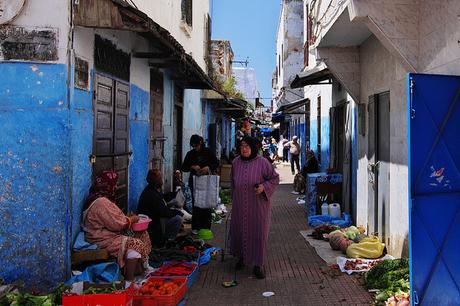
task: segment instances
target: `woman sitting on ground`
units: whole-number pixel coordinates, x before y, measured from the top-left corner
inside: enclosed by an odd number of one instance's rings
[[[148,229],[150,236],[152,245],[156,247],[161,247],[169,240],[174,240],[181,228],[183,221],[183,213],[179,210],[168,207],[162,192],[163,181],[161,172],[158,169],[148,170],[147,180],[148,184],[142,193],[139,199],[138,209],[138,213],[149,216],[152,220],[149,225]]]
[[[83,228],[85,232],[85,237],[88,242],[96,244],[99,248],[108,250],[109,254],[117,258],[117,263],[123,268],[126,280],[132,280],[134,276],[143,273],[144,268],[148,267],[148,256],[151,250],[150,238],[146,231],[136,232],[132,238],[122,233],[127,230],[135,223],[139,220],[138,216],[126,216],[115,203],[115,195],[118,178],[118,173],[111,171],[104,171],[101,175],[97,176],[90,190],[90,194],[85,203],[83,214]]]

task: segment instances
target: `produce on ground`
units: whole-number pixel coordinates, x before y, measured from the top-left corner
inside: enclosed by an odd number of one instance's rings
[[[348,270],[358,271],[362,270],[369,269],[373,268],[379,261],[372,261],[357,259],[353,259],[355,260],[347,260],[345,264],[345,269]]]
[[[221,203],[222,203],[226,205],[231,204],[232,199],[231,194],[231,193],[230,189],[223,189],[220,191],[220,195]]]
[[[410,290],[409,275],[409,264],[407,258],[382,261],[375,266],[366,274],[365,281],[365,285],[367,289],[377,289],[376,301],[381,304],[387,301],[394,304],[389,305],[405,305],[406,295]],[[396,304],[401,300],[402,300],[401,304]]]
[[[338,229],[339,229],[339,227],[325,224],[322,224],[314,229],[313,233],[311,235],[314,239],[323,240],[325,239],[324,235],[327,234],[329,234],[334,231]]]
[[[138,294],[141,295],[171,295],[177,292],[181,285],[183,284],[183,280],[177,279],[159,279],[151,278],[139,289]]]

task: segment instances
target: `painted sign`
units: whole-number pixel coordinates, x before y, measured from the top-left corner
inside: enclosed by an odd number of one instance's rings
[[[39,61],[55,61],[58,59],[57,50],[57,30],[49,28],[44,29],[34,28],[28,28],[16,26],[2,26],[0,29],[0,60],[16,60]]]

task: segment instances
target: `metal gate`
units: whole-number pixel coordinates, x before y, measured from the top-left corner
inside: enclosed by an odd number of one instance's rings
[[[460,305],[460,266],[458,262],[460,251],[460,103],[460,76],[451,76],[409,74],[409,136],[410,244],[412,305]]]

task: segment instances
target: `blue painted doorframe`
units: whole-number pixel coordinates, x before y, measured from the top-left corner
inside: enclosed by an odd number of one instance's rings
[[[460,140],[459,136],[460,118],[460,76],[408,74],[409,152],[409,183],[410,231],[411,296],[413,305],[460,305],[460,266],[458,261],[460,252]]]

